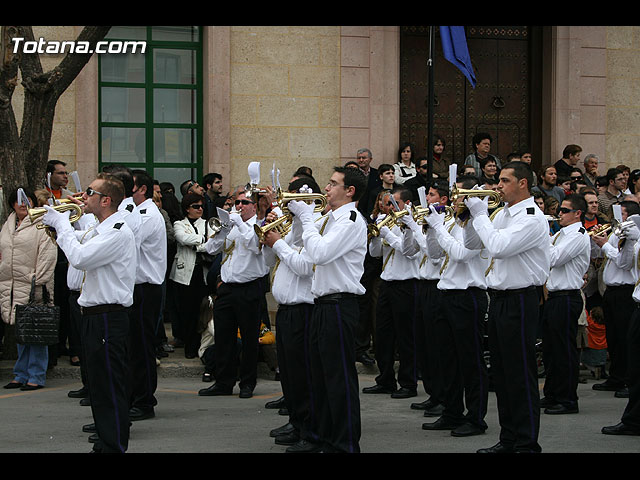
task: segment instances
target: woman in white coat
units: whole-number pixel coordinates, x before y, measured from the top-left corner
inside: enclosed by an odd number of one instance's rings
[[[4,324],[15,325],[15,306],[28,303],[31,290],[31,282],[34,277],[36,287],[33,297],[37,303],[42,303],[42,285],[46,286],[52,305],[54,286],[54,272],[57,259],[57,248],[43,229],[37,229],[28,216],[29,205],[20,203],[17,189],[8,198],[9,205],[12,210],[0,233],[0,307]],[[14,379],[4,387],[24,390],[33,390],[44,387],[48,360],[48,345],[17,344],[18,358],[14,367]],[[33,207],[37,206],[36,197],[32,192],[24,191]]]
[[[170,273],[170,278],[175,284],[175,295],[179,317],[178,322],[180,326],[179,336],[184,342],[185,358],[197,358],[200,345],[200,335],[198,331],[198,321],[202,299],[207,295],[206,277],[208,269],[204,244],[207,239],[207,222],[202,218],[204,199],[200,194],[188,193],[183,198],[181,204],[185,217],[181,220],[174,222],[174,231],[177,249]]]

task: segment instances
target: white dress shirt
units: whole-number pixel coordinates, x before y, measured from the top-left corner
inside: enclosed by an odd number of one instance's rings
[[[419,250],[412,254],[406,255],[403,251],[404,241],[404,234],[398,225],[394,225],[391,229],[383,226],[380,236],[372,238],[369,247],[371,257],[382,257],[383,263],[382,271],[380,278],[385,281],[391,281],[413,279],[419,279],[419,267],[418,258],[422,258]]]
[[[122,213],[124,219],[134,234],[134,236],[137,236],[142,220],[139,215],[132,215],[136,207],[135,203],[132,197],[127,197],[122,201],[118,207],[118,211]]]
[[[472,218],[465,228],[473,227],[481,240],[491,260],[486,279],[488,288],[499,290],[516,289],[532,286],[541,286],[547,281],[550,265],[550,240],[548,222],[543,213],[535,203],[532,196],[513,205],[508,205],[498,212],[492,222],[488,215],[480,215]]]
[[[164,281],[167,268],[167,248],[166,227],[164,218],[153,200],[149,198],[136,207],[132,215],[138,215],[140,218],[140,224],[136,240],[138,251],[138,266],[136,276],[136,284],[148,283],[156,285],[161,285]]]
[[[224,255],[221,268],[221,278],[224,283],[246,283],[267,275],[269,271],[265,263],[258,237],[254,230],[254,226],[256,222],[256,215],[238,225],[233,225],[230,231],[223,230],[205,243],[205,249],[209,254],[214,255],[223,251]]]
[[[546,286],[549,292],[568,290],[580,290],[585,282],[583,278],[589,266],[591,249],[590,238],[581,222],[577,222],[562,228],[552,239],[550,251],[550,271]]]
[[[625,257],[626,252],[629,252],[629,248],[619,248],[620,240],[618,236],[613,233],[609,237],[608,241],[602,246],[601,250],[605,257],[604,262],[605,262],[602,274],[603,283],[607,286],[618,286],[631,285],[635,283],[633,275],[631,271],[632,264],[629,260],[628,253]],[[627,246],[626,243],[630,241],[626,239],[624,245]]]
[[[420,225],[414,223],[410,223],[405,230],[404,237],[403,252],[410,255],[416,248],[420,254],[414,258],[418,265],[418,278],[422,280],[440,280],[440,272],[445,257],[444,252],[441,248],[433,248],[437,240],[428,235],[430,228],[425,233]]]
[[[632,270],[631,269],[634,279],[634,289],[632,297],[635,302],[640,303],[640,242],[635,242],[633,248],[633,255],[632,259],[633,263]]]
[[[327,214],[317,223],[321,225],[322,235],[311,216],[303,222],[303,232],[302,237],[305,249],[315,265],[315,270],[312,285],[312,293],[315,298],[336,293],[350,293],[361,295],[366,291],[360,282],[364,269],[364,260],[367,248],[367,227],[364,217],[357,211],[355,202],[350,202]],[[294,222],[298,221],[299,217],[294,217]]]
[[[84,271],[84,280],[82,284],[78,304],[83,307],[117,304],[127,307],[132,305],[137,263],[137,254],[134,234],[126,223],[122,212],[116,212],[88,232],[74,230],[68,223],[57,228],[57,243],[64,252],[71,266],[80,271]]]
[[[443,224],[439,224],[432,228],[438,243],[446,255],[440,274],[441,278],[437,285],[439,289],[446,290],[466,289],[470,287],[486,288],[485,272],[489,264],[487,254],[481,249],[471,249],[464,246],[463,227],[456,221],[451,221],[448,228]]]
[[[314,297],[311,292],[312,280],[314,272],[313,263],[301,244],[301,241],[297,243],[293,241],[291,231],[287,236],[276,241],[272,248],[265,247],[263,253],[267,266],[272,268],[271,292],[276,302],[281,305],[313,304]]]

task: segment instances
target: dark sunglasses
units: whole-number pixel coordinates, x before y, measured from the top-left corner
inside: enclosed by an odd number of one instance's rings
[[[238,205],[242,203],[244,205],[249,205],[254,203],[254,202],[244,199],[242,200],[237,200],[235,201],[235,205]]]
[[[203,205],[201,204],[192,204],[191,203],[190,208],[195,209],[202,209],[203,207]]]
[[[564,207],[560,207],[558,210],[559,213],[567,214],[566,213],[581,211],[576,209],[571,209]]]
[[[100,192],[95,190],[90,187],[88,187],[85,192],[88,197],[92,196],[95,194],[102,196],[106,196],[106,195]]]

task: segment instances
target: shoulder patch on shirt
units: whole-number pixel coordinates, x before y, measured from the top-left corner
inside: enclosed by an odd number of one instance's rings
[[[586,231],[584,227],[580,227],[579,232],[583,234],[587,232]]]
[[[124,223],[125,222],[120,222],[115,224],[114,224],[113,228],[118,229],[120,229]]]
[[[350,220],[353,222],[355,222],[357,218],[357,212],[352,210],[350,213]]]
[[[135,207],[131,204],[129,204],[125,207],[127,211],[132,212],[134,208]]]
[[[140,212],[140,214],[146,214],[146,209],[141,209]]]
[[[534,215],[535,213],[535,207],[528,207],[526,210],[528,215]]]

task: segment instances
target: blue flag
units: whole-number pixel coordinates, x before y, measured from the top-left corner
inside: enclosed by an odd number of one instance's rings
[[[467,45],[466,38],[463,26],[439,26],[444,57],[459,69],[467,78],[474,89],[476,82],[475,74],[472,65]]]

